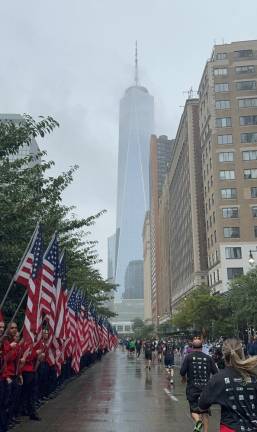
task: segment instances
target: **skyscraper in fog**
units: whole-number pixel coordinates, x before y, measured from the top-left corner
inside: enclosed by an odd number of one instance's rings
[[[131,263],[143,259],[142,233],[144,222],[145,213],[149,208],[149,160],[150,138],[154,128],[154,100],[146,88],[139,85],[138,77],[137,58],[137,53],[136,51],[135,72],[135,81],[134,85],[128,88],[120,102],[119,123],[119,144],[118,167],[117,204],[117,215],[116,226],[118,235],[116,235],[117,247],[117,255],[115,281],[119,286],[116,297],[117,300],[121,299],[125,288],[125,274],[129,280],[128,274],[132,267]],[[142,285],[138,292],[143,293],[143,274],[139,280]],[[140,268],[143,273],[143,262]]]

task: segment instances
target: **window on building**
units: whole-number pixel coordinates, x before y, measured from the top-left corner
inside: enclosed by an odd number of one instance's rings
[[[227,83],[218,83],[220,84],[215,84],[215,91],[216,93],[221,92],[228,92],[229,90],[229,84]]]
[[[257,151],[243,151],[242,153],[242,157],[244,161],[255,160],[257,160]]]
[[[243,99],[240,99],[238,100],[239,108],[246,108],[253,107],[257,107],[257,98],[247,98]]]
[[[240,116],[240,125],[244,126],[249,125],[257,125],[257,116],[255,115],[252,115],[248,116]]]
[[[238,58],[253,57],[253,51],[252,49],[248,49],[246,50],[240,50],[233,52],[235,53],[235,57]]]
[[[210,169],[212,169],[212,158],[209,159]]]
[[[257,177],[257,169],[245,169],[244,172],[244,179],[256,179]]]
[[[222,145],[231,144],[233,143],[233,139],[231,134],[227,135],[218,135],[218,144]]]
[[[222,118],[216,118],[215,124],[217,128],[230,127],[231,127],[232,123],[232,121],[231,117],[224,117]]]
[[[214,76],[224,76],[228,75],[228,69],[226,68],[217,68],[215,69],[214,70]]]
[[[208,201],[209,207],[209,211],[211,208],[211,202],[210,197]]]
[[[237,198],[237,192],[236,188],[225,188],[227,189],[222,189],[220,190],[221,194],[221,199],[233,199]]]
[[[219,179],[222,180],[234,180],[235,178],[235,171],[233,170],[221,170],[223,171],[219,171]]]
[[[222,60],[227,59],[227,53],[217,53],[216,56],[216,60]]]
[[[243,275],[243,268],[241,267],[237,268],[227,268],[227,276],[228,280],[231,280],[238,276]]]
[[[257,239],[257,226],[254,226],[254,234]]]
[[[223,208],[222,211],[223,218],[239,218],[239,211],[238,207],[230,207],[228,208]]]
[[[213,247],[213,235],[211,233],[211,244]]]
[[[119,331],[123,331],[123,325],[117,325],[117,329],[118,333]]]
[[[212,216],[210,216],[210,229],[212,226]]]
[[[208,220],[206,221],[207,231],[209,230],[209,224]]]
[[[218,262],[219,261],[218,250],[215,251],[216,262]]]
[[[216,219],[215,214],[215,210],[213,213],[213,222],[215,225]]]
[[[131,326],[129,325],[125,325],[125,332],[130,332],[131,330]]]
[[[217,280],[219,283],[220,278],[219,280],[219,269],[217,269]]]
[[[208,248],[210,248],[210,243],[209,236],[207,240]]]
[[[211,186],[213,186],[213,176],[211,176]]]
[[[242,252],[241,247],[226,247],[225,249],[225,253],[226,259],[241,259],[242,257]]]
[[[219,156],[219,162],[233,162],[234,160],[234,152],[220,152],[218,158]]]
[[[240,228],[238,227],[224,227],[223,230],[224,234],[224,238],[240,238]]]
[[[235,68],[235,72],[238,74],[253,73],[255,72],[255,66],[253,65],[246,65],[244,66],[238,66]]]
[[[236,89],[240,91],[241,90],[255,90],[257,88],[256,81],[240,81],[236,82]]]
[[[253,217],[257,217],[257,207],[252,207],[252,215]]]
[[[216,244],[217,241],[217,233],[215,229],[214,234],[214,240]]]
[[[251,190],[251,198],[257,198],[257,187],[252,187]]]
[[[212,193],[212,205],[214,205],[214,193]]]
[[[241,143],[256,143],[257,141],[257,132],[253,132],[251,133],[241,133],[240,136]]]
[[[212,285],[212,275],[210,273],[210,277],[209,275],[210,279],[210,281],[209,282],[211,287]]]
[[[228,100],[217,100],[215,104],[216,109],[230,109],[230,101]]]

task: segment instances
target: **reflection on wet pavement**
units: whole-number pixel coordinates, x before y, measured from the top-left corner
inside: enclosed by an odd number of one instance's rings
[[[114,432],[185,432],[193,429],[185,396],[185,388],[180,382],[179,375],[175,374],[174,386],[169,384],[162,364],[154,365],[149,372],[145,367],[143,356],[139,359],[128,358],[126,352],[118,351],[110,353],[103,358],[102,362],[94,365],[81,376],[67,385],[64,391],[54,400],[48,402],[40,411],[42,422],[38,423],[27,421],[15,428],[15,432]],[[219,430],[218,419],[218,412],[215,408],[211,423],[210,432],[215,432]]]

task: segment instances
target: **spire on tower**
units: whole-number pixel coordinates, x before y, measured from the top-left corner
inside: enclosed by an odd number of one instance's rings
[[[135,47],[135,79],[134,77],[135,81],[135,85],[138,86],[139,81],[138,78],[138,55],[137,42],[136,40]]]

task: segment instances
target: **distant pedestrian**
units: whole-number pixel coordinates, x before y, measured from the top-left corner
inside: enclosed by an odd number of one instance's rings
[[[152,345],[151,341],[146,340],[144,348],[145,350],[145,354],[146,366],[144,366],[150,370],[151,369],[152,359]]]
[[[166,343],[165,351],[164,356],[164,363],[167,373],[169,377],[171,385],[173,383],[174,369],[174,355],[175,347],[172,340],[169,339]]]
[[[216,374],[218,370],[212,358],[208,355],[202,352],[202,340],[197,338],[193,339],[192,347],[193,351],[186,355],[180,370],[183,380],[187,379],[187,384],[186,393],[190,408],[191,415],[195,423],[194,432],[199,432],[203,430],[206,432],[208,431],[208,415],[209,413],[208,409],[200,411],[198,404],[198,400],[201,393],[210,378],[211,374]]]
[[[139,358],[141,353],[142,344],[141,340],[137,340],[135,345],[136,351],[136,357]]]
[[[220,432],[257,432],[257,356],[245,359],[242,345],[240,341],[236,339],[229,339],[224,341],[222,349],[225,361],[225,369],[222,370],[211,379],[204,389],[199,400],[199,408],[205,411],[213,404],[217,404],[221,406]]]

